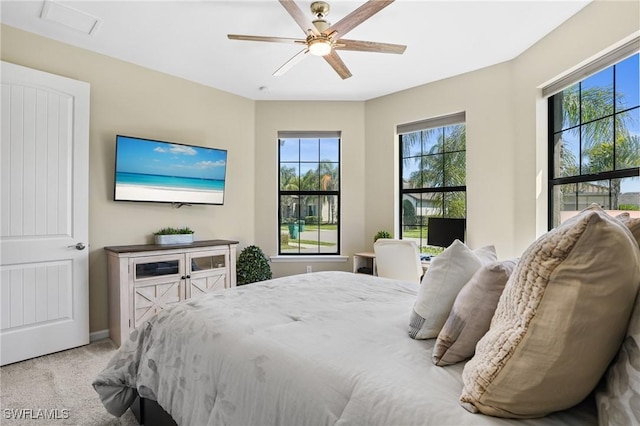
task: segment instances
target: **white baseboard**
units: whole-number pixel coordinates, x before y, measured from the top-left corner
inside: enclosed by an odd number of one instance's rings
[[[104,329],[106,330],[102,330],[90,333],[90,342],[95,342],[93,341],[101,340],[107,338],[109,338],[109,329]]]

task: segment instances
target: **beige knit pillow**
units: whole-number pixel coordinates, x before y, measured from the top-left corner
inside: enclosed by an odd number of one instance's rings
[[[631,218],[629,213],[624,213],[615,217],[627,226],[633,235],[637,243],[640,245],[640,218]]]
[[[640,250],[620,221],[609,216],[599,208],[591,207],[543,236],[526,250],[503,291],[489,330],[477,345],[475,355],[463,369],[464,386],[460,401],[467,410],[502,417],[537,417],[573,406],[583,400],[594,388],[617,352],[625,333],[640,282]]]

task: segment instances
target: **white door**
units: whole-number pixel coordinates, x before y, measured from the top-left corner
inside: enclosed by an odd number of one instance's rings
[[[1,68],[0,235],[0,364],[3,365],[89,343],[88,291],[88,163],[89,115],[89,84],[2,61]]]

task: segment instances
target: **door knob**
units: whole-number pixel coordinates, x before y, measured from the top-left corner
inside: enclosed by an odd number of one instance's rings
[[[80,251],[85,249],[86,247],[85,243],[79,242],[77,244],[68,246],[68,248],[74,248]]]

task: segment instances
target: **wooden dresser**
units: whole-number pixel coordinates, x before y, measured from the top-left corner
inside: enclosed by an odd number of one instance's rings
[[[105,247],[108,258],[109,313],[109,327],[111,339],[119,346],[134,328],[167,306],[217,290],[236,286],[236,257],[237,241],[221,240],[204,240],[188,244],[170,245],[134,245]]]

